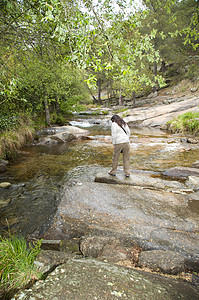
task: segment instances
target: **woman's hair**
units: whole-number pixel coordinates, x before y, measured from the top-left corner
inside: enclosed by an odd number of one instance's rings
[[[121,128],[122,126],[123,124],[125,127],[126,123],[119,115],[113,115],[111,119],[112,122],[116,122]]]

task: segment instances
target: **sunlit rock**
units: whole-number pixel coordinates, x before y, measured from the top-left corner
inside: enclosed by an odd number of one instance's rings
[[[11,185],[11,183],[7,182],[3,182],[1,183],[0,184],[0,188],[9,188]]]

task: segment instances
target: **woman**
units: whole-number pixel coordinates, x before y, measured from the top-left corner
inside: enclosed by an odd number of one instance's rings
[[[117,115],[113,115],[111,119],[112,122],[111,127],[112,142],[114,147],[114,151],[112,161],[112,168],[108,173],[113,176],[117,175],[116,174],[117,166],[118,166],[119,156],[122,151],[123,155],[123,165],[125,176],[128,177],[130,176],[130,141],[129,143],[130,130],[128,126],[124,120],[119,116]]]

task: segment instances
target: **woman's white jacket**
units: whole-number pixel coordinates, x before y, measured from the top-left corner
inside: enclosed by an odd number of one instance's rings
[[[112,143],[115,144],[125,143],[129,142],[130,130],[128,125],[127,124],[124,126],[122,127],[126,130],[125,131],[115,122],[112,122],[111,127]],[[126,131],[126,134],[125,132]]]

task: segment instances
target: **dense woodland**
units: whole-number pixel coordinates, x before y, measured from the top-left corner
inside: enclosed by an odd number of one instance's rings
[[[136,97],[146,95],[178,80],[185,78],[192,80],[197,80],[199,76],[198,68],[199,62],[198,50],[199,46],[199,0],[146,0],[140,1],[108,0],[3,0],[0,3],[0,106],[0,129],[1,145],[7,131],[21,127],[35,128],[53,123],[63,124],[66,119],[67,115],[84,107],[89,103],[93,103],[101,105],[115,103],[122,106],[124,98],[132,100],[132,105],[136,105]],[[0,154],[5,153],[7,149],[0,148]]]

